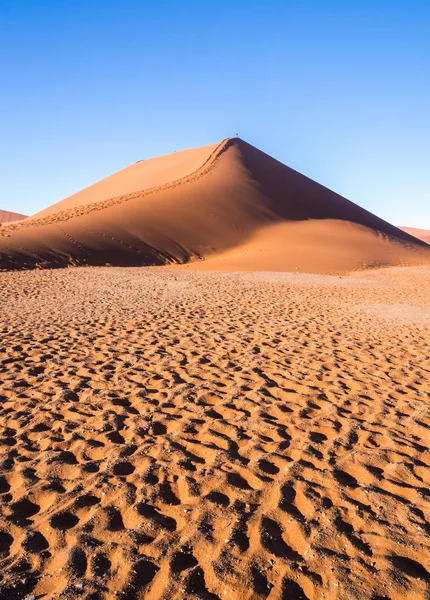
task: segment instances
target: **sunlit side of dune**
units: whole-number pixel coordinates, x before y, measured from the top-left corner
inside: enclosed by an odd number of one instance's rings
[[[175,180],[184,178],[202,165],[216,148],[217,144],[186,150],[162,156],[139,161],[88,187],[60,201],[37,213],[33,217],[38,218],[60,212],[64,210],[71,209],[101,201],[154,187],[158,187]]]

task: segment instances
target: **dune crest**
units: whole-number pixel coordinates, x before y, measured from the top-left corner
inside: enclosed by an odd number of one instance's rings
[[[138,161],[131,165],[63,200],[35,214],[32,218],[38,218],[61,212],[65,210],[91,205],[98,202],[126,196],[133,193],[145,191],[149,188],[158,188],[185,178],[202,167],[218,149],[219,144],[212,144],[204,147],[177,152],[167,155]]]
[[[2,231],[0,238],[0,268],[9,269],[79,265],[158,265],[192,263],[206,258],[208,268],[216,268],[216,259],[225,260],[225,252],[230,253],[228,269],[239,270],[243,261],[235,263],[234,256],[244,248],[247,255],[255,255],[258,267],[247,257],[248,269],[275,270],[289,270],[297,266],[309,272],[338,272],[370,266],[422,264],[430,261],[430,249],[423,243],[342,197],[291,169],[238,138],[229,138],[217,144],[140,162],[50,207],[24,222],[13,225]],[[265,240],[269,231],[270,244]],[[303,239],[307,240],[303,251]]]

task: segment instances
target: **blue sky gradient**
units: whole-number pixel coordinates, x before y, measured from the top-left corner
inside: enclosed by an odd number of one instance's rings
[[[395,224],[430,228],[430,1],[259,0],[175,1],[161,0],[0,0],[0,208],[31,214],[140,159],[217,141],[235,134],[297,170]]]

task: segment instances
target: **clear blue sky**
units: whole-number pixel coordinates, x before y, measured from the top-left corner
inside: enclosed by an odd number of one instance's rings
[[[139,159],[214,142],[236,134],[278,159],[395,224],[430,228],[430,0],[257,0],[0,0],[0,208],[31,214]]]

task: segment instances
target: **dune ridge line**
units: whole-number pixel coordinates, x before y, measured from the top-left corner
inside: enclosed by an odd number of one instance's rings
[[[67,220],[90,213],[97,210],[102,210],[111,206],[144,196],[174,188],[196,180],[208,173],[214,166],[221,155],[239,139],[237,138],[226,138],[220,142],[200,167],[186,176],[161,185],[133,192],[105,200],[101,200],[85,205],[64,210],[49,216],[35,219],[30,219],[27,221],[2,229],[4,233],[34,226],[41,226]]]
[[[193,269],[247,271],[259,270],[343,273],[362,268],[381,267],[386,265],[427,264],[430,260],[429,246],[326,187],[298,172],[239,138],[226,138],[221,142],[137,162],[48,207],[27,220],[0,230],[0,269],[7,270],[91,265],[134,266],[188,265]]]

